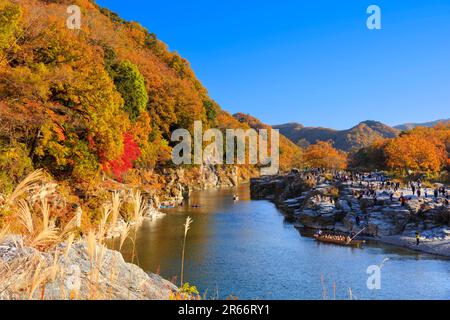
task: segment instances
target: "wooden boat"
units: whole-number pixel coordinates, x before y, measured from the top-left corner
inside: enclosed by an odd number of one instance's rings
[[[348,246],[360,246],[366,242],[363,240],[352,240],[349,242],[348,242],[345,240],[340,240],[327,238],[323,236],[320,236],[316,234],[315,233],[314,237],[317,241],[336,244]]]

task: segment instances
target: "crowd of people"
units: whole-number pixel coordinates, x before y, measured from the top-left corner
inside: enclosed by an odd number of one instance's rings
[[[324,234],[321,230],[317,230],[319,231],[315,235],[321,238],[336,241],[340,241],[349,243],[353,240],[352,239],[351,237],[347,235],[347,236],[335,234]]]
[[[449,191],[444,185],[436,184],[434,188],[429,188],[424,185],[421,179],[411,181],[407,184],[403,184],[398,181],[392,181],[382,173],[377,172],[369,173],[364,173],[344,171],[336,171],[331,173],[334,182],[350,182],[354,189],[353,194],[357,199],[368,198],[373,199],[373,205],[377,205],[379,192],[387,192],[391,201],[399,201],[402,206],[414,198],[419,198],[432,199],[436,202],[440,201],[447,206],[450,200]],[[327,171],[320,168],[316,168],[301,173],[302,177],[308,180],[314,180],[318,184],[327,182]],[[332,197],[316,195],[315,200],[319,202],[323,200],[333,203],[334,201]]]
[[[340,175],[336,177],[341,181],[351,181],[353,187],[355,182],[360,189],[355,195],[360,199],[364,197],[369,197],[373,198],[375,205],[377,200],[377,191],[385,191],[389,193],[390,200],[394,202],[394,197],[396,192],[403,190],[398,198],[398,199],[403,207],[407,202],[415,197],[419,199],[422,198],[433,198],[435,202],[442,201],[445,205],[449,205],[449,192],[445,186],[437,183],[433,189],[432,187],[433,193],[431,194],[430,189],[425,186],[420,178],[415,181],[410,181],[407,185],[403,185],[398,181],[392,181],[386,178],[383,174],[377,173],[361,174],[357,173],[349,176],[345,175]],[[408,193],[411,189],[411,193],[407,195],[404,193]]]

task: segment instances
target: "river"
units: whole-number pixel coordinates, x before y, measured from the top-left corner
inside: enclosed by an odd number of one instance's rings
[[[450,260],[375,243],[369,243],[360,249],[320,243],[310,237],[302,235],[269,201],[255,201],[250,199],[248,185],[242,185],[238,190],[240,201],[233,202],[233,189],[193,192],[190,201],[180,208],[164,210],[168,215],[151,221],[146,221],[136,235],[136,263],[146,271],[157,273],[170,280],[180,274],[183,225],[187,216],[191,216],[194,221],[188,234],[186,245],[185,270],[185,280],[198,288],[202,295],[208,298],[221,298],[236,297],[240,299],[325,299],[351,299],[437,299],[450,299]],[[372,265],[381,265],[380,289],[368,289],[367,282],[369,275],[366,269]],[[131,245],[128,241],[124,246],[122,252],[126,260],[131,260]],[[200,208],[192,208],[192,204],[199,204]]]

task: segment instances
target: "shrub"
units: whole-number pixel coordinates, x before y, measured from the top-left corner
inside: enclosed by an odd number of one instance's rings
[[[33,170],[32,160],[28,157],[28,153],[26,147],[22,144],[17,144],[10,147],[6,147],[0,148],[0,190],[6,191],[7,194],[12,191],[14,185],[18,183],[24,176]]]

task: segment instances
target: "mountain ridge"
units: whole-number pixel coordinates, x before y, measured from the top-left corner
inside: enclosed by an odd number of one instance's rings
[[[280,130],[280,133],[284,135],[297,144],[303,147],[313,144],[319,141],[327,141],[331,140],[336,148],[347,151],[364,147],[376,140],[380,138],[392,138],[397,136],[401,131],[377,121],[371,120],[366,120],[348,129],[342,130],[320,127],[306,127],[298,123],[290,123],[272,126],[274,128]]]
[[[305,126],[296,122],[292,122],[271,126],[275,129],[279,129],[281,134],[285,136],[298,145],[302,147],[306,147],[319,141],[327,141],[331,140],[336,148],[346,151],[350,151],[353,149],[358,149],[368,145],[377,139],[382,138],[392,138],[398,135],[403,131],[410,130],[419,126],[431,127],[439,123],[449,123],[450,119],[441,119],[422,123],[407,123],[394,126],[390,126],[378,121],[372,120],[366,120],[348,129],[340,130],[324,127]]]
[[[448,119],[440,119],[433,121],[426,122],[420,123],[407,123],[399,125],[394,126],[394,128],[401,130],[410,130],[418,126],[431,127],[437,124],[442,123],[446,123],[450,122],[450,118],[446,118]]]

